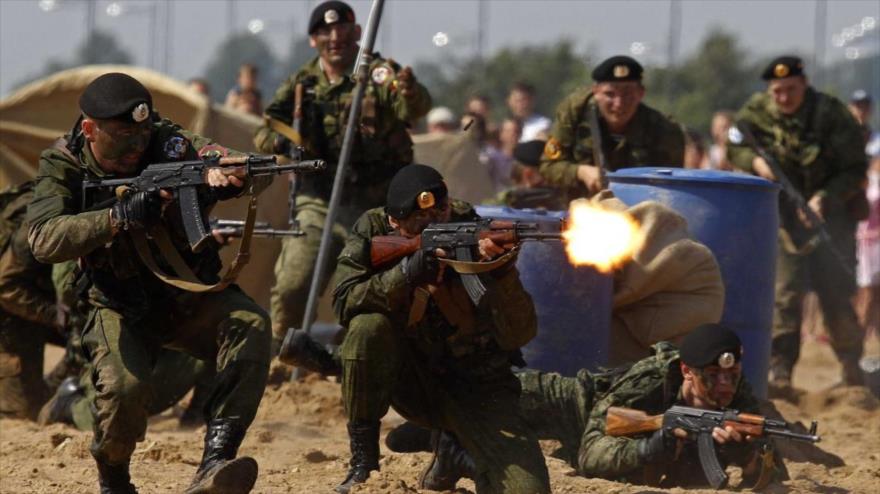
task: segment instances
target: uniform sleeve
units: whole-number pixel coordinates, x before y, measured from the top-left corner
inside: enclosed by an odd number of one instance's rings
[[[614,479],[624,476],[644,466],[638,454],[638,443],[639,439],[627,437],[613,437],[605,435],[605,423],[607,409],[614,404],[611,395],[597,405],[590,414],[579,448],[577,469],[579,474],[584,476]]]
[[[737,169],[749,173],[753,172],[752,162],[757,155],[750,146],[742,142],[738,143],[731,142],[728,138],[727,145],[727,158]],[[753,130],[756,126],[756,121],[757,95],[751,98],[737,113],[735,117],[736,122],[742,121],[748,123]]]
[[[526,291],[521,283],[517,269],[513,266],[499,268],[505,272],[490,280],[487,295],[492,317],[496,330],[496,340],[501,348],[505,350],[514,350],[523,346],[533,339],[537,333],[537,318],[532,298]],[[513,259],[507,262],[515,263]]]
[[[550,138],[540,166],[540,172],[549,186],[568,189],[577,187],[579,183],[577,175],[577,165],[574,161],[573,150],[575,143],[575,128],[577,116],[573,102],[571,97],[562,102],[557,109],[555,117],[550,133]],[[548,150],[555,144],[558,148],[558,156],[548,155]]]
[[[405,122],[413,122],[425,116],[431,108],[432,104],[432,99],[426,87],[416,80],[414,90],[408,97],[403,95],[401,91],[395,91],[393,106],[396,117]]]
[[[112,235],[108,208],[87,212],[80,212],[81,205],[76,203],[79,198],[75,191],[82,182],[82,173],[77,165],[71,162],[59,152],[48,150],[41,155],[38,174],[35,185],[34,196],[28,207],[26,222],[29,226],[28,241],[34,256],[38,261],[46,263],[56,263],[75,259],[87,255],[95,249],[111,241]]]
[[[22,226],[16,232],[12,240],[11,248],[6,249],[0,262],[0,308],[9,313],[26,320],[50,327],[55,325],[57,310],[54,295],[38,287],[36,283],[40,276],[48,275],[49,266],[38,263],[33,257],[28,246],[26,228]]]
[[[272,102],[265,108],[264,115],[276,120],[280,121],[288,125],[292,125],[292,118],[293,110],[295,81],[292,76],[282,83],[276,91]],[[257,130],[254,139],[255,146],[260,152],[272,154],[275,140],[278,134],[269,128],[266,123]]]
[[[684,166],[684,158],[686,137],[683,129],[681,125],[675,122],[667,120],[666,125],[666,131],[660,147],[660,151],[661,155],[656,163],[664,163],[673,166]]]
[[[370,260],[370,239],[378,233],[371,220],[369,213],[365,213],[354,226],[339,257],[335,276],[336,286],[334,293],[334,310],[341,325],[346,326],[351,319],[360,314],[369,313],[381,313],[389,316],[405,309],[409,304],[411,291],[405,279],[402,268],[399,263],[390,268],[379,271],[373,270]]]
[[[854,118],[841,103],[834,101],[833,106],[829,113],[830,121],[826,132],[820,133],[828,138],[826,146],[830,149],[823,151],[823,156],[828,156],[827,162],[833,170],[830,178],[822,189],[817,190],[817,194],[839,199],[845,201],[861,189],[861,184],[865,178],[867,167],[867,160],[864,150],[864,143],[860,127]]]

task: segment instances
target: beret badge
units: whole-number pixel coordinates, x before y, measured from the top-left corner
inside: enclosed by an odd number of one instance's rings
[[[718,365],[723,369],[728,369],[732,367],[735,363],[735,355],[731,352],[724,352],[719,356],[718,361]]]
[[[149,116],[149,106],[145,103],[139,103],[132,111],[132,119],[137,123],[145,121]]]
[[[784,64],[777,64],[773,70],[774,76],[778,78],[783,78],[789,75],[790,71],[789,67]]]
[[[628,66],[624,65],[616,65],[613,69],[613,74],[615,78],[624,78],[630,75],[630,70]]]
[[[339,21],[339,15],[336,10],[329,9],[324,14],[324,22],[327,24],[331,24]]]
[[[417,203],[420,209],[426,209],[434,206],[436,202],[435,197],[433,193],[429,191],[423,191],[418,195],[417,199]]]

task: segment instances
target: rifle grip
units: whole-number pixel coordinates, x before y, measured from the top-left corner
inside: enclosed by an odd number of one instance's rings
[[[178,199],[184,227],[192,252],[198,252],[203,249],[207,240],[212,237],[206,219],[203,217],[195,186],[186,186],[178,189]]]
[[[371,263],[374,268],[381,267],[398,260],[413,253],[420,248],[421,241],[420,237],[409,238],[401,236],[390,236],[376,236],[371,239],[370,251]]]
[[[605,434],[611,436],[628,436],[636,434],[651,432],[658,430],[662,427],[663,419],[663,415],[650,416],[643,411],[620,407],[609,407],[606,414],[606,419]]]

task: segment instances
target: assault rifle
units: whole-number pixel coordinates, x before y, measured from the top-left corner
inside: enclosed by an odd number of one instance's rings
[[[776,437],[813,443],[821,441],[817,433],[817,423],[813,421],[807,434],[795,433],[785,421],[771,419],[758,415],[742,413],[732,409],[716,411],[683,406],[673,406],[661,415],[650,416],[642,411],[618,407],[611,407],[607,410],[605,431],[608,436],[625,436],[656,431],[662,428],[670,432],[676,429],[684,430],[687,434],[687,439],[697,441],[700,462],[704,473],[711,486],[716,489],[726,484],[728,477],[718,460],[715,450],[712,432],[714,428],[731,427],[739,433],[759,438]]]
[[[471,300],[477,305],[487,290],[479,277],[479,273],[489,271],[507,262],[507,256],[488,262],[476,262],[475,255],[479,241],[483,239],[491,239],[494,243],[509,249],[526,240],[541,241],[562,239],[563,220],[537,222],[496,220],[489,218],[482,218],[472,222],[437,223],[429,225],[419,236],[410,238],[399,236],[376,236],[371,239],[371,264],[377,268],[386,266],[421,249],[432,254],[439,248],[452,257],[439,259],[441,263],[449,265],[461,274],[463,284]]]
[[[598,104],[597,103],[590,106],[589,110],[590,114],[590,118],[589,123],[593,146],[593,152],[594,164],[598,169],[600,182],[602,190],[608,189],[609,185],[609,181],[607,175],[607,163],[603,147],[603,143],[599,118]]]
[[[199,186],[207,186],[206,178],[208,170],[215,168],[244,168],[248,178],[286,173],[300,173],[321,171],[326,167],[323,160],[303,161],[287,165],[276,165],[276,156],[266,156],[248,155],[242,156],[214,157],[198,160],[150,164],[137,176],[126,178],[109,178],[91,179],[83,181],[83,202],[88,196],[88,190],[96,188],[116,188],[116,197],[97,204],[89,209],[102,209],[110,206],[125,194],[138,191],[157,192],[162,188],[173,192],[175,199],[179,201],[182,220],[191,249],[195,252],[199,251],[211,234],[208,221],[202,216],[198,193]]]
[[[795,248],[814,248],[821,243],[825,244],[844,270],[852,276],[853,271],[846,259],[835,246],[825,226],[825,222],[809,205],[805,199],[789,179],[779,164],[759,143],[749,122],[739,120],[729,131],[728,137],[731,142],[738,144],[742,143],[748,146],[765,161],[782,188],[781,203],[783,207],[780,220],[784,229],[788,234]],[[806,230],[798,220],[797,213],[803,215],[811,225]]]
[[[212,231],[216,231],[224,237],[239,238],[244,235],[245,224],[245,220],[236,220],[212,218],[210,221],[210,227]],[[272,228],[268,222],[258,221],[254,223],[253,236],[269,238],[292,237],[305,236],[304,232],[298,229],[286,230],[276,229]]]

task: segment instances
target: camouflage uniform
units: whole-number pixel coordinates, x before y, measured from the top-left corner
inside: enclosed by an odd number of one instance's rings
[[[593,149],[589,116],[594,104],[590,86],[574,92],[559,105],[541,166],[541,172],[549,186],[558,187],[567,193],[569,199],[589,196],[586,186],[577,177],[577,164],[594,164]],[[638,166],[659,166],[682,167],[684,157],[685,137],[681,126],[655,110],[641,103],[623,135],[609,134],[600,113],[599,122],[602,127],[602,142],[605,157],[609,171]]]
[[[567,204],[564,199],[556,189],[544,187],[514,187],[499,192],[495,197],[483,202],[484,204],[491,205],[497,205],[520,209],[544,209],[554,211],[563,210],[567,209]]]
[[[326,159],[329,169],[325,173],[297,177],[296,219],[307,236],[282,239],[282,252],[275,264],[276,283],[270,295],[274,337],[283,338],[288,328],[301,325],[310,282],[313,276],[336,167],[341,150],[346,121],[355,84],[349,76],[331,84],[321,68],[319,58],[315,58],[279,87],[272,102],[266,109],[267,116],[290,125],[293,119],[295,86],[299,83],[304,85],[303,114],[300,132],[304,141],[305,158]],[[432,103],[425,87],[417,84],[412,95],[406,98],[400,93],[395,75],[401,68],[395,63],[377,56],[370,67],[370,81],[366,88],[360,119],[360,125],[343,188],[330,254],[334,259],[341,250],[348,230],[363,211],[383,204],[390,179],[403,166],[413,161],[412,142],[407,131],[408,124],[426,114]],[[260,151],[272,153],[278,133],[264,126],[256,133],[255,142]],[[332,272],[332,263],[328,263],[323,278],[324,290]]]
[[[400,263],[378,272],[370,264],[370,238],[393,233],[382,208],[376,208],[365,213],[354,226],[339,260],[334,303],[336,312],[347,333],[339,352],[343,367],[343,401],[349,421],[378,421],[392,405],[404,417],[426,427],[439,428],[453,432],[475,460],[477,492],[535,493],[549,491],[548,473],[536,438],[516,412],[520,386],[510,369],[512,355],[536,334],[536,316],[530,296],[524,291],[513,262],[485,277],[488,290],[485,301],[475,310],[467,297],[458,275],[447,268],[445,275],[447,281],[437,290],[448,289],[450,305],[443,310],[432,296],[423,317],[414,325],[407,327],[415,291],[407,283]],[[477,218],[474,210],[467,203],[452,201],[453,221],[467,221]]]
[[[561,454],[580,475],[665,487],[705,484],[705,480],[694,472],[702,471],[694,442],[685,443],[682,454],[674,461],[646,466],[637,454],[637,437],[612,437],[604,435],[607,409],[613,406],[637,409],[652,414],[661,414],[673,405],[682,404],[681,388],[683,380],[678,350],[668,342],[653,344],[654,355],[638,361],[632,367],[601,374],[591,374],[584,369],[575,377],[563,377],[558,374],[529,371],[519,375],[522,384],[521,413],[541,439],[556,439],[562,443]],[[725,446],[716,445],[722,467],[732,463],[744,466],[758,446],[741,443],[733,443]],[[758,403],[746,381],[741,380],[730,407],[746,413],[759,413]]]
[[[858,125],[842,102],[809,87],[802,105],[794,115],[785,115],[778,111],[769,93],[754,94],[738,113],[736,118],[750,124],[760,145],[775,158],[785,174],[806,200],[816,195],[825,196],[825,221],[829,234],[851,270],[855,264],[855,230],[857,222],[850,210],[860,197],[867,164]],[[855,288],[854,276],[842,269],[828,247],[822,244],[809,253],[793,253],[789,242],[782,240],[798,236],[799,222],[790,208],[780,208],[781,225],[776,274],[776,290],[771,363],[774,373],[789,374],[799,356],[803,296],[812,289],[817,293],[833,348],[839,359],[855,373],[862,352],[863,336],[850,300]],[[744,144],[730,143],[728,152],[731,162],[740,169],[751,172],[755,152]]]
[[[57,314],[55,295],[51,282],[52,266],[38,262],[31,253],[27,240],[27,226],[24,221],[26,207],[33,195],[32,183],[18,188],[1,192],[0,200],[10,199],[0,212],[0,416],[35,419],[42,405],[48,398],[48,389],[43,379],[44,347],[50,335],[55,333]]]
[[[113,190],[97,192],[83,204],[82,182],[85,178],[106,176],[86,144],[73,154],[57,146],[42,153],[33,202],[28,207],[29,243],[36,258],[43,262],[59,262],[79,257],[89,278],[88,300],[92,307],[82,338],[82,346],[92,365],[91,377],[95,390],[96,424],[92,452],[96,459],[110,465],[127,464],[137,442],[145,435],[149,406],[155,394],[149,378],[161,347],[176,348],[216,364],[218,374],[214,391],[205,409],[208,420],[236,419],[246,428],[253,419],[264,390],[270,357],[270,335],[267,314],[235,285],[218,292],[196,293],[182,291],[159,280],[141,261],[127,232],[112,235],[108,209],[88,210],[88,206],[112,196]],[[168,121],[156,121],[143,160],[148,163],[193,159],[212,141],[185,131]],[[217,282],[221,265],[215,243],[195,254],[190,250],[180,219],[179,203],[174,202],[164,209],[163,221],[179,254],[205,283]],[[218,200],[232,196],[238,189],[204,189],[200,191],[203,206],[209,208]],[[171,269],[160,259],[156,259],[162,268]]]

